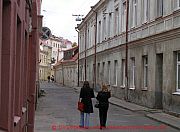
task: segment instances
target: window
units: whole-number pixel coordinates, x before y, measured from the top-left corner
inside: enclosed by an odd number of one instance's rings
[[[125,31],[126,27],[126,2],[127,1],[123,2],[122,13],[122,31]]]
[[[135,62],[135,58],[133,56],[131,59],[131,71],[130,82],[130,86],[131,88],[135,88],[135,67],[136,69]]]
[[[99,25],[98,30],[99,31],[98,36],[98,41],[100,44],[101,39],[100,41],[101,37],[101,21],[99,21]]]
[[[132,5],[133,10],[132,8],[133,14],[133,21],[132,25],[133,27],[137,26],[137,0],[133,0],[133,7]]]
[[[163,16],[163,0],[157,0],[157,17],[159,17]]]
[[[177,75],[176,79],[177,77],[176,82],[176,89],[179,93],[180,91],[180,52],[177,52]]]
[[[148,21],[149,13],[149,0],[143,0],[143,21],[144,23]]]
[[[115,35],[118,35],[119,25],[119,11],[118,6],[115,10],[115,19],[114,23],[115,21],[114,31]]]
[[[102,37],[104,41],[106,38],[106,10],[102,12],[104,13],[103,16],[103,26],[102,31],[103,29],[102,34],[103,36]]]
[[[111,37],[111,25],[112,17],[111,13],[109,13],[109,17],[108,30],[108,37]]]
[[[102,65],[102,79],[104,82],[104,72],[105,62],[103,62]]]
[[[117,87],[117,78],[118,74],[116,73],[118,73],[117,69],[118,67],[118,63],[116,59],[114,62],[114,83]]]
[[[108,81],[109,85],[111,81],[111,74],[110,65],[110,61],[108,61]]]
[[[180,0],[174,0],[174,10],[180,9]]]
[[[143,73],[144,73],[143,77],[144,81],[143,80],[144,84],[144,88],[147,89],[148,85],[148,56],[143,56]]]
[[[121,78],[121,83],[122,87],[125,87],[125,59],[122,59],[122,63],[121,72],[122,70],[121,74],[122,80]]]
[[[101,81],[99,80],[100,78],[100,63],[98,63],[97,72],[97,81]]]

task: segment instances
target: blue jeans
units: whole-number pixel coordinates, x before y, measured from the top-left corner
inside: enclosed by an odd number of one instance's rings
[[[80,118],[81,116],[80,121],[80,126],[83,127],[88,128],[89,126],[89,121],[90,113],[88,113],[80,112]],[[84,117],[85,117],[85,118],[84,119]]]

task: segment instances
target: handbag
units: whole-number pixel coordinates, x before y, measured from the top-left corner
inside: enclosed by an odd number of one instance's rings
[[[81,101],[80,103],[80,99],[79,97],[78,106],[78,110],[82,112],[83,110],[84,112],[84,105]]]
[[[99,101],[96,101],[96,104],[94,106],[95,108],[99,108]]]

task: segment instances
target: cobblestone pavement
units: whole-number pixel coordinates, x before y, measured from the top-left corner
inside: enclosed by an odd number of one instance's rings
[[[79,118],[80,114],[78,110],[77,109],[77,104],[79,93],[75,92],[74,88],[64,87],[53,83],[49,83],[45,82],[41,84],[41,89],[44,89],[46,93],[45,96],[40,98],[38,102],[38,105],[35,117],[35,132],[82,132],[87,131],[94,132],[98,131],[113,132],[178,132],[180,131],[170,127],[158,122],[145,117],[143,113],[139,113],[130,111],[114,105],[110,105],[110,107],[108,113],[108,117],[107,126],[108,128],[101,130],[98,128],[99,124],[98,109],[94,108],[94,112],[90,117],[90,129],[77,128],[79,125]],[[94,98],[93,102],[94,104],[96,100]]]

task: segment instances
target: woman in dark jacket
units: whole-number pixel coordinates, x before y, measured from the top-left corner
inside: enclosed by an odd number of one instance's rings
[[[108,100],[111,96],[110,91],[108,91],[108,87],[104,85],[102,87],[102,91],[98,92],[96,99],[99,101],[99,111],[100,125],[100,129],[105,128],[106,126],[107,117],[107,113],[109,106],[109,102]]]
[[[93,107],[91,98],[92,98],[96,97],[94,96],[94,92],[92,88],[90,88],[89,83],[88,81],[85,81],[82,88],[81,87],[80,96],[81,101],[84,105],[84,110],[85,111],[81,112],[80,127],[83,127],[88,128],[89,126],[89,121],[90,113],[93,113]],[[85,116],[85,120],[84,118]]]

